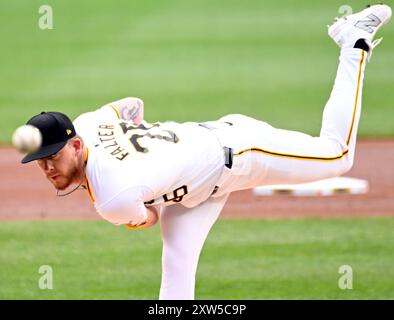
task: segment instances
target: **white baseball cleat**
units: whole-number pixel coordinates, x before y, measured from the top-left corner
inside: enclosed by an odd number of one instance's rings
[[[365,39],[365,41],[369,47],[368,60],[371,57],[373,48],[375,48],[380,42],[382,38],[373,41],[374,36],[380,28],[390,20],[392,14],[392,10],[389,6],[382,4],[376,4],[374,5],[369,5],[366,9],[354,14],[340,18],[336,18],[336,22],[329,26],[328,31],[329,36],[335,41],[340,48],[352,48],[358,39]]]

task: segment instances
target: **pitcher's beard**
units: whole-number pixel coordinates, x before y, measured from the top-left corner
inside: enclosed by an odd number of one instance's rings
[[[69,187],[71,185],[71,181],[69,181],[68,179],[64,182],[60,181],[56,183],[57,182],[52,182],[52,183],[56,189],[62,191]],[[60,177],[59,180],[61,179],[65,179],[66,178]]]
[[[73,168],[67,176],[68,177],[61,176],[58,184],[53,183],[55,184],[54,185],[57,190],[57,195],[61,195],[60,196],[69,194],[78,189],[82,184],[84,180],[83,173],[84,172],[78,172],[77,168]],[[69,189],[71,191],[66,191],[65,190]],[[65,191],[61,193],[58,191]]]

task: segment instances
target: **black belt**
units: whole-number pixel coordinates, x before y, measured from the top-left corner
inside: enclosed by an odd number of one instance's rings
[[[233,150],[232,148],[224,147],[223,148],[225,156],[225,166],[229,169],[231,169],[233,164]],[[211,195],[213,195],[219,190],[219,186],[215,186],[213,191],[212,191]]]
[[[232,148],[224,147],[223,148],[225,156],[225,166],[230,169],[232,168],[233,162],[233,150]],[[214,130],[215,128],[207,123],[198,123],[198,125],[209,130]],[[232,126],[233,124],[229,122],[225,122],[228,124]]]
[[[230,169],[232,168],[233,162],[233,150],[232,148],[224,147],[223,148],[225,156],[225,166]]]

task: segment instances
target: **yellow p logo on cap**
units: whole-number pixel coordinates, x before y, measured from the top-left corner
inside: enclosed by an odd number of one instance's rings
[[[72,133],[72,130],[68,129],[66,131],[68,136],[69,135]]]

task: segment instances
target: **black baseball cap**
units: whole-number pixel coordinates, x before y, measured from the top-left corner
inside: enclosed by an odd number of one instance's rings
[[[31,125],[39,129],[42,136],[42,142],[41,146],[38,150],[27,155],[22,159],[21,163],[26,163],[46,157],[50,156],[58,152],[66,145],[67,141],[76,135],[75,129],[72,122],[65,114],[58,112],[41,112],[41,113],[31,118],[26,124]]]

